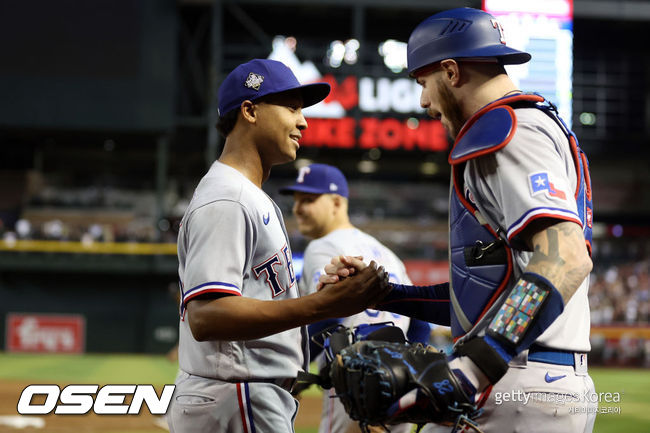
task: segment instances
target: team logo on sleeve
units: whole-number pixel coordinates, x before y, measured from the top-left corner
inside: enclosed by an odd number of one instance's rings
[[[550,181],[549,174],[546,172],[537,172],[529,175],[529,184],[531,191],[531,195],[535,196],[541,193],[546,193],[550,197],[559,199],[566,200],[566,196],[565,192],[559,189]]]

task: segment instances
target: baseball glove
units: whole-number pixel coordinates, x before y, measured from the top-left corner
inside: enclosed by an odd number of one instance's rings
[[[428,346],[371,340],[357,342],[342,349],[336,356],[330,367],[330,377],[337,394],[351,418],[360,422],[361,426],[394,424],[408,422],[420,425],[432,422],[452,425],[458,421],[459,417],[473,417],[476,409],[462,388],[457,378],[449,367],[445,355]]]

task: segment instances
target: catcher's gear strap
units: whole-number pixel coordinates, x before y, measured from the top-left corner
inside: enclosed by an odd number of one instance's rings
[[[308,333],[310,337],[309,350],[310,356],[312,360],[316,358],[321,352],[323,348],[323,346],[312,339],[313,337],[320,334],[327,329],[331,328],[341,323],[341,319],[326,319],[321,321],[313,323],[308,326]]]
[[[504,376],[508,369],[508,364],[501,354],[500,354],[482,338],[474,338],[456,346],[455,355],[469,357],[474,363],[485,375],[492,384],[496,383]]]
[[[501,348],[511,357],[530,347],[533,343],[555,320],[564,310],[564,302],[558,290],[545,278],[532,272],[525,272],[512,289],[488,327],[486,341],[497,349]]]
[[[390,283],[392,290],[376,307],[378,310],[388,311],[444,326],[450,326],[450,310],[449,283],[425,286],[419,286],[405,285]]]
[[[290,393],[295,396],[296,396],[314,384],[318,385],[326,389],[331,388],[331,384],[327,375],[318,375],[302,371],[298,371],[295,383],[294,383]]]

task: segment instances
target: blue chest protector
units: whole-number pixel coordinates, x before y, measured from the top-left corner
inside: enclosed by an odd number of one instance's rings
[[[449,156],[449,161],[452,167],[452,185],[450,193],[449,237],[449,251],[451,271],[450,306],[450,319],[452,335],[456,340],[471,330],[510,284],[513,270],[513,259],[512,248],[498,228],[494,228],[482,218],[475,205],[465,197],[463,175],[466,161],[495,152],[507,145],[516,131],[517,123],[514,108],[536,108],[541,110],[558,124],[567,137],[573,157],[578,180],[575,196],[588,250],[591,254],[593,211],[588,163],[585,155],[578,146],[576,137],[557,115],[555,107],[537,94],[522,94],[500,99],[483,108],[468,121],[461,131]]]

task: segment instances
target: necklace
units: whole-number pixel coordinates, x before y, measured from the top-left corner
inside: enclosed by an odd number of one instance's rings
[[[513,93],[523,93],[522,91],[518,89],[515,89],[505,93],[502,97],[508,96],[509,95]]]

